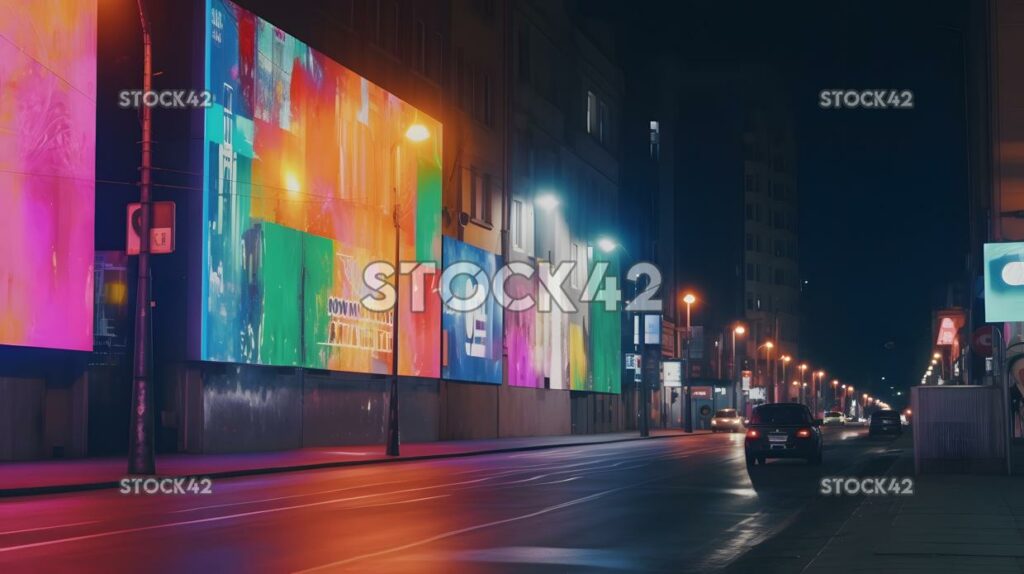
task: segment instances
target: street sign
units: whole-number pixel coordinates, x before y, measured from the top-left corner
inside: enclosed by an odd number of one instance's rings
[[[741,387],[744,392],[750,390],[751,383],[752,379],[752,371],[744,370],[742,372]]]
[[[971,347],[976,355],[984,358],[991,357],[993,353],[993,326],[984,326],[975,330],[972,336],[972,342]]]
[[[174,252],[175,244],[175,203],[171,201],[160,201],[151,203],[150,248],[150,254],[168,254]],[[127,207],[127,217],[126,254],[131,255],[138,255],[140,251],[141,203],[129,203]]]
[[[678,360],[662,360],[662,382],[665,387],[682,387],[682,361]]]
[[[983,246],[983,255],[985,314],[986,322],[992,323],[1024,321],[1024,242],[1013,242],[1011,243],[988,243]]]
[[[641,359],[639,354],[633,353],[625,353],[625,370],[640,370]]]

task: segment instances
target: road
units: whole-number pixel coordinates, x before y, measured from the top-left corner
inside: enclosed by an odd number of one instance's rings
[[[387,464],[217,480],[210,495],[122,495],[115,490],[22,498],[0,502],[0,571],[142,572],[558,572],[627,571],[698,572],[722,570],[752,547],[788,526],[810,500],[819,499],[818,480],[821,476],[880,475],[891,460],[886,441],[869,441],[862,427],[826,429],[825,463],[818,468],[799,461],[773,461],[748,473],[742,457],[742,434],[706,435],[415,462]]]

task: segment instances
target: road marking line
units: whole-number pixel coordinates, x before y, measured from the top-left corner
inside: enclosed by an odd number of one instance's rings
[[[430,537],[395,547],[361,555],[299,571],[294,574],[307,573],[352,563],[358,561],[398,552],[462,534],[532,518],[555,511],[587,502],[629,488],[636,488],[637,484],[610,489],[555,505],[549,506],[533,512],[526,514],[480,524],[446,532]]]
[[[99,538],[187,525],[215,522],[237,518],[267,514],[289,510],[327,505],[345,501],[362,499],[379,496],[376,494],[350,497],[268,509],[190,520],[102,532],[6,547],[0,547],[0,553],[19,550]]]
[[[0,532],[0,536],[23,533],[62,528],[66,528],[70,527],[96,523],[98,521],[84,521],[73,523],[38,527],[16,530]]]
[[[258,503],[259,502],[266,502],[333,493],[390,484],[402,483],[404,481],[388,481],[386,482],[371,483],[362,485],[357,485],[341,488],[324,491],[291,495],[269,498],[218,504],[187,508],[172,511],[171,513],[181,513],[207,509]]]

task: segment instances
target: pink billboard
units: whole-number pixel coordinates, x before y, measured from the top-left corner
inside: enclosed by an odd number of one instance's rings
[[[0,133],[0,344],[78,350],[92,350],[92,332],[94,230],[97,0],[0,0]]]

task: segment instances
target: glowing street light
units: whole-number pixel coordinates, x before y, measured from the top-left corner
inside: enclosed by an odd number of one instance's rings
[[[552,193],[543,193],[535,198],[534,202],[537,206],[546,211],[551,211],[557,208],[560,204],[558,197]]]
[[[610,238],[602,237],[597,240],[597,245],[603,252],[608,253],[612,252],[617,248],[618,244]]]
[[[420,142],[424,141],[430,137],[429,129],[424,125],[419,123],[414,123],[408,127],[405,133],[405,137],[411,141],[416,142]]]

